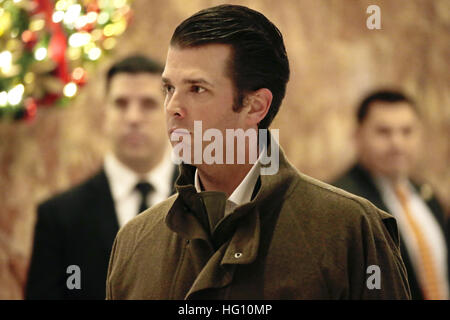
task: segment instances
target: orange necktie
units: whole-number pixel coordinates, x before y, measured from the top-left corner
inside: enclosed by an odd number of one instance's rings
[[[421,278],[421,285],[425,300],[440,300],[445,298],[442,295],[442,290],[440,290],[440,285],[438,280],[436,268],[427,239],[424,235],[418,223],[412,215],[410,208],[406,191],[403,187],[397,185],[395,188],[396,195],[403,209],[407,221],[417,241],[419,254],[419,258],[421,262],[421,269],[419,273]]]

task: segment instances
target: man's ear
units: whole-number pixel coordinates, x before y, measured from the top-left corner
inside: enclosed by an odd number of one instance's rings
[[[273,98],[272,92],[266,88],[262,88],[247,94],[244,100],[244,107],[247,111],[246,118],[247,124],[250,126],[258,125],[258,123],[262,121],[268,112]]]

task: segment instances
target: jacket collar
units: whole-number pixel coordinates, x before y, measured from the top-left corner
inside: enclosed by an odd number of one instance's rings
[[[220,247],[222,252],[221,265],[232,264],[248,264],[254,261],[258,253],[260,236],[260,225],[265,215],[269,215],[284,201],[295,178],[297,171],[287,160],[282,149],[275,140],[271,139],[271,143],[276,143],[279,148],[279,171],[273,175],[260,175],[260,187],[256,194],[251,201],[236,207],[233,213],[223,218],[212,232],[212,237],[201,225],[205,215],[202,197],[216,197],[220,199],[225,197],[225,193],[219,192],[207,192],[197,193],[194,185],[195,167],[185,164],[180,164],[180,174],[175,184],[178,194],[176,200],[166,216],[166,223],[170,229],[186,239],[202,239],[207,241],[214,247],[211,237],[219,244],[216,248]],[[224,247],[225,242],[229,244]]]

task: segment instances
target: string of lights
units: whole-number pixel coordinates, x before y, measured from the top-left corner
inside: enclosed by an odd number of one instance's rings
[[[94,70],[99,59],[110,52],[116,45],[118,36],[125,31],[131,20],[130,0],[0,0],[0,118],[11,120],[33,120],[39,107],[64,106],[76,95],[88,79],[88,75]]]

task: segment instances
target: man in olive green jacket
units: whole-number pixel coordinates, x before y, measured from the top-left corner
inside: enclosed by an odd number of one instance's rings
[[[275,139],[265,142],[266,130],[277,113],[284,95],[289,75],[289,65],[281,34],[277,28],[259,12],[240,6],[224,5],[203,10],[184,21],[177,28],[172,38],[162,79],[166,93],[165,107],[168,131],[175,149],[181,151],[180,175],[176,182],[177,194],[139,215],[119,231],[112,249],[107,281],[107,299],[410,299],[410,294],[404,265],[400,255],[398,234],[395,219],[363,199],[299,173],[287,160]],[[258,159],[252,163],[249,153],[256,142],[250,138],[240,144],[248,154],[244,163],[236,161],[235,148],[225,148],[227,163],[219,158],[222,144],[215,145],[214,160],[197,161],[198,119],[206,130],[214,129],[214,143],[230,129],[257,130],[260,146]],[[270,150],[270,162],[266,161]],[[189,142],[194,136],[194,145]]]
[[[404,266],[399,251],[396,224],[393,217],[378,209],[366,200],[298,173],[287,161],[281,152],[279,173],[261,176],[261,185],[258,193],[252,201],[237,208],[235,212],[225,218],[210,237],[196,218],[197,211],[201,211],[201,196],[213,206],[224,206],[225,198],[218,193],[210,192],[196,193],[193,183],[194,175],[192,166],[184,165],[176,186],[178,194],[141,214],[120,231],[112,251],[107,288],[107,299],[404,299],[409,298],[409,289]]]

